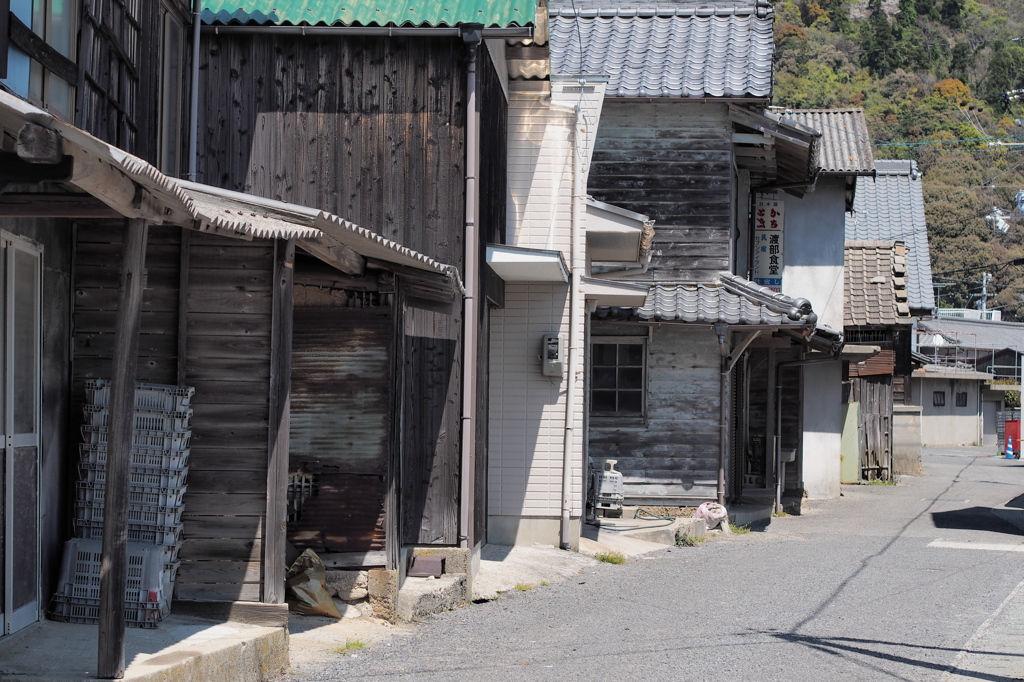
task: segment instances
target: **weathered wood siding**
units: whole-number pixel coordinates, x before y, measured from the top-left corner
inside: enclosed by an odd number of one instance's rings
[[[39,530],[41,545],[41,599],[44,604],[56,590],[63,553],[64,540],[69,536],[71,515],[69,501],[73,496],[75,450],[74,439],[68,439],[71,339],[71,255],[73,246],[71,222],[64,220],[27,219],[0,219],[0,229],[32,240],[42,245],[42,312],[41,401],[40,498]]]
[[[191,233],[183,259],[181,228],[151,228],[146,258],[147,278],[143,299],[137,380],[173,384],[179,383],[179,355],[184,355],[183,382],[196,388],[187,492],[185,499],[184,536],[175,598],[190,600],[257,601],[261,599],[262,531],[267,499],[268,410],[272,289],[274,242],[264,240],[247,242]],[[79,424],[85,379],[110,377],[117,295],[121,236],[119,223],[79,226],[75,249],[73,398],[72,423]],[[186,333],[179,338],[180,305],[185,304]],[[188,263],[185,292],[181,291],[181,263]]]
[[[204,183],[328,210],[412,249],[461,268],[464,209],[465,112],[465,47],[461,39],[325,37],[219,36],[204,34],[201,60],[204,90],[200,114],[199,173]]]
[[[405,307],[403,340],[404,360],[401,478],[401,522],[403,542],[409,544],[456,544],[458,540],[461,401],[460,397],[462,345],[460,341],[461,314],[451,315]]]
[[[647,281],[711,281],[718,272],[730,269],[730,233],[732,221],[732,154],[731,131],[725,104],[638,103],[612,101],[604,105],[587,190],[596,198],[649,216],[657,222],[653,256],[649,272],[632,278]]]
[[[295,490],[290,494],[288,540],[298,549],[313,548],[317,553],[381,551],[385,549],[384,512],[393,420],[392,395],[394,313],[390,294],[352,292],[309,286],[297,286],[292,366],[290,460],[289,473]],[[302,479],[307,483],[304,490],[298,485]]]
[[[614,423],[590,418],[589,453],[592,460],[611,458],[618,459],[618,468],[623,474],[627,501],[660,500],[670,504],[674,501],[714,499],[716,494],[720,433],[720,354],[716,335],[707,327],[664,326],[656,328],[647,347],[647,376],[646,417],[643,424]],[[601,335],[616,336],[647,327],[625,324],[593,323],[591,341],[596,343]]]

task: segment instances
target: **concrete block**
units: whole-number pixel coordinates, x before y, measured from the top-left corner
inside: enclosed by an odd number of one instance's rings
[[[327,570],[326,575],[325,588],[330,595],[345,601],[354,601],[366,598],[368,594],[368,576],[367,571],[355,571]]]
[[[704,519],[685,518],[678,521],[674,528],[675,532],[674,539],[672,544],[678,544],[679,539],[687,537],[695,539],[702,540],[706,537],[707,531],[707,525]]]
[[[396,610],[399,619],[408,620],[457,608],[465,604],[467,595],[465,574],[447,574],[439,578],[407,578],[398,596]]]
[[[471,601],[473,575],[472,571],[473,563],[472,549],[468,548],[423,546],[413,547],[412,556],[438,557],[444,559],[444,574],[457,575],[465,575],[465,593],[462,600],[466,602]]]
[[[368,573],[368,592],[370,603],[376,616],[390,622],[397,622],[398,572],[393,570],[381,569],[371,569]]]

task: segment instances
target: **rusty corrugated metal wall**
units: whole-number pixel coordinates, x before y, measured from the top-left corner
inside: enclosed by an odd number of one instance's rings
[[[325,296],[296,294],[292,367],[289,510],[288,540],[298,548],[310,547],[321,553],[384,551],[385,539],[384,516],[390,435],[394,324],[390,293],[333,291]]]

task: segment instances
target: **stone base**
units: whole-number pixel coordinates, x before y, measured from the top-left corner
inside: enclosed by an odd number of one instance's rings
[[[398,595],[396,610],[397,618],[404,620],[409,620],[457,608],[467,603],[466,574],[445,574],[438,578],[407,578]]]

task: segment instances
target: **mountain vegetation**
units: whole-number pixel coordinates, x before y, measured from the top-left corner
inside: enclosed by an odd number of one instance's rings
[[[776,4],[776,72],[775,105],[792,108],[864,108],[876,159],[914,159],[922,173],[932,262],[941,307],[977,307],[981,301],[982,275],[990,272],[987,307],[1002,309],[1004,320],[1024,320],[1024,211],[1019,211],[1014,197],[1024,188],[1024,97],[1016,100],[1003,94],[1024,88],[1024,2],[1020,0],[782,0]],[[994,207],[1004,216],[1001,222],[992,218]]]

